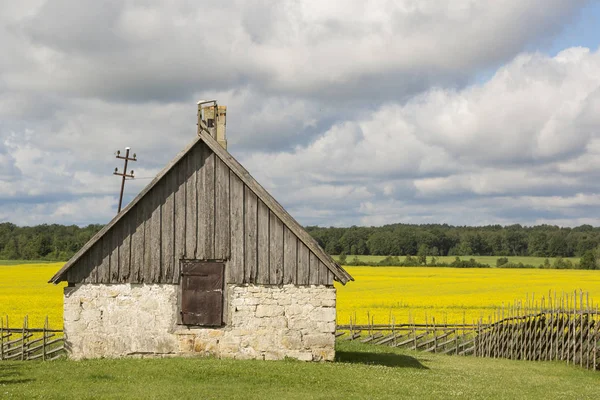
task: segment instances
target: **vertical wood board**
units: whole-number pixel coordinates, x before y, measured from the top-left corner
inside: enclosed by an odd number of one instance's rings
[[[154,283],[160,282],[161,270],[161,241],[162,235],[161,220],[161,216],[164,188],[164,181],[162,181],[156,185],[150,193],[152,202],[151,203],[151,217],[150,221],[151,225],[150,234],[150,264],[146,263],[149,274],[147,277],[147,282]]]
[[[136,228],[132,226],[136,219],[131,217],[136,215],[131,213],[122,219],[118,229],[120,238],[119,251],[119,276],[118,281],[121,283],[128,282],[130,277],[131,255],[131,240],[132,236],[130,231]]]
[[[318,285],[319,283],[319,264],[320,262],[317,256],[311,251],[309,255],[309,284],[312,285]]]
[[[220,159],[216,158],[215,195],[215,222],[214,226],[215,232],[215,252],[214,259],[226,260],[230,258],[230,192],[230,186],[229,169]]]
[[[97,283],[108,283],[110,278],[110,263],[111,243],[110,236],[113,231],[112,229],[106,232],[108,233],[99,240],[99,246],[101,253],[101,261],[97,269]]]
[[[230,246],[231,258],[227,265],[227,282],[241,284],[244,280],[244,189],[244,185],[240,179],[230,171],[230,226],[231,232],[230,236],[231,240]]]
[[[142,274],[144,258],[144,247],[145,245],[144,240],[145,224],[143,202],[140,202],[131,210],[134,223],[131,227],[135,230],[132,232],[131,249],[131,269],[129,283],[140,283],[142,280]]]
[[[175,189],[177,181],[177,170],[172,170],[165,176],[165,180],[161,213],[161,272],[159,281],[164,283],[173,281],[174,267],[175,228],[174,221],[174,215]]]
[[[284,260],[283,251],[283,223],[271,210],[269,213],[270,226],[269,233],[269,253],[270,275],[269,284],[276,285],[283,283],[283,258]]]
[[[174,237],[174,248],[173,283],[177,284],[180,280],[180,260],[185,257],[186,237],[186,198],[186,185],[187,165],[184,158],[176,166],[177,178],[174,196],[174,224],[175,228]]]
[[[257,215],[258,211],[257,196],[245,185],[244,190],[245,205],[244,210],[244,229],[245,235],[244,239],[245,243],[245,271],[244,278],[245,283],[256,283],[257,275],[257,250],[258,242]]]
[[[257,232],[257,245],[258,249],[257,258],[257,283],[262,284],[269,284],[269,209],[259,198],[258,203]]]
[[[305,244],[298,240],[298,261],[297,280],[296,284],[301,285],[309,285],[309,272],[310,268],[309,253],[309,249]]]
[[[284,263],[283,280],[283,284],[290,284],[295,283],[296,279],[297,267],[297,243],[298,241],[296,235],[284,225]]]
[[[197,150],[200,146],[196,146],[186,157],[186,229],[185,240],[186,238],[185,255],[185,259],[196,259],[198,213],[197,212],[198,197],[197,194],[197,179],[196,162],[199,155]]]
[[[197,168],[199,168],[197,173],[198,209],[198,238],[196,258],[204,260],[214,259],[215,249],[215,155],[209,148],[202,143],[199,143],[194,150],[194,156],[197,160]]]
[[[115,225],[110,231],[111,232],[109,236],[110,238],[110,265],[109,282],[114,283],[119,281],[119,268],[120,270],[119,261],[119,247],[121,239],[122,227],[124,220],[122,219],[120,224]]]

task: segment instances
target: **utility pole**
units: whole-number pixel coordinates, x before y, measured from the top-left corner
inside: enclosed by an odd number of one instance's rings
[[[126,147],[126,152],[125,157],[120,155],[120,150],[117,150],[116,155],[116,159],[124,159],[124,164],[123,173],[119,173],[117,168],[115,168],[114,175],[122,176],[122,181],[121,185],[119,203],[118,209],[118,213],[120,213],[122,207],[122,203],[126,178],[134,179],[134,172],[135,171],[131,170],[130,174],[127,174],[128,161],[137,161],[135,152],[133,155],[133,159],[129,157],[130,147]]]

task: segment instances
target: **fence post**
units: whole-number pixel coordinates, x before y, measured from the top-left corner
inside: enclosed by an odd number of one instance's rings
[[[42,353],[42,358],[44,362],[46,359],[46,339],[47,339],[46,335],[46,331],[48,328],[48,316],[46,316],[45,323],[43,329],[43,335],[42,342],[43,340]]]
[[[596,318],[594,321],[594,338],[592,342],[594,346],[594,352],[593,357],[594,355],[594,370],[595,372],[598,368],[598,363],[596,358],[598,353],[598,305],[596,305]]]
[[[437,335],[436,326],[435,317],[432,317],[433,326],[434,344],[434,353],[437,353]]]
[[[24,319],[22,331],[21,346],[21,360],[23,361],[25,358],[25,342],[26,332],[27,320],[27,316],[25,316]]]
[[[0,361],[4,359],[4,348],[3,344],[4,334],[4,322],[3,318],[0,318]]]

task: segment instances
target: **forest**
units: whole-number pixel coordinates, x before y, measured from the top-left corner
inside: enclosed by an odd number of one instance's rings
[[[503,226],[497,225],[474,227],[439,224],[391,224],[378,227],[361,227],[355,226],[344,228],[308,226],[307,230],[329,254],[401,256],[446,256],[450,255],[497,256],[580,257],[600,247],[600,228],[586,225],[570,228],[547,225],[541,225],[529,227],[518,225]],[[49,260],[66,261],[97,232],[101,229],[103,225],[89,225],[84,227],[57,225],[41,225],[30,227],[21,227],[11,223],[0,223],[0,259],[9,260]]]
[[[307,230],[329,254],[401,256],[411,255],[440,256],[525,256],[548,257],[582,257],[586,252],[595,250],[600,244],[600,228],[587,225],[571,228],[543,225],[529,227],[518,225],[503,226],[495,225],[477,227],[457,226],[442,224],[391,224],[378,227],[361,227],[355,226],[344,228],[308,226]]]
[[[0,223],[0,260],[35,260],[66,261],[73,255],[96,233],[101,229],[103,225],[89,225],[85,227],[80,227],[73,225],[67,226],[55,224],[49,225],[44,224],[31,227],[20,227],[11,223]]]

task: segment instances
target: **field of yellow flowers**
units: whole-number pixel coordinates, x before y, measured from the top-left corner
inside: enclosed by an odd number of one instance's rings
[[[63,323],[63,310],[62,305],[64,284],[56,285],[46,283],[64,263],[41,263],[34,264],[0,265],[0,315],[6,325],[6,315],[12,328],[22,326],[25,315],[29,315],[29,326],[33,328],[41,328],[47,315],[50,327],[56,329],[62,329]]]
[[[345,267],[356,280],[343,286],[336,283],[338,294],[338,323],[347,324],[352,316],[356,323],[367,323],[369,315],[375,323],[389,323],[392,316],[397,323],[406,323],[411,318],[418,323],[435,317],[438,322],[462,322],[464,317],[468,324],[481,317],[485,319],[498,308],[511,303],[516,299],[523,299],[534,294],[538,299],[552,291],[558,294],[580,290],[586,291],[594,301],[600,301],[600,271],[524,269],[466,269],[423,267]],[[4,319],[9,316],[11,326],[20,326],[25,315],[29,315],[29,327],[41,327],[47,315],[52,328],[62,328],[62,296],[64,284],[59,285],[47,284],[48,280],[64,263],[36,264],[0,265],[0,316]]]
[[[556,292],[559,297],[563,292],[571,293],[575,290],[582,290],[589,293],[590,298],[600,302],[600,271],[572,270],[564,270],[479,268],[467,269],[420,267],[344,267],[356,280],[343,286],[336,283],[338,320],[338,324],[348,324],[351,316],[356,323],[365,324],[372,318],[375,323],[390,323],[392,318],[397,323],[407,323],[411,317],[417,324],[435,316],[436,323],[451,322],[462,322],[464,317],[468,324],[481,317],[485,319],[503,305],[513,304],[514,300],[524,300],[533,296],[537,299],[548,295],[549,291]]]

